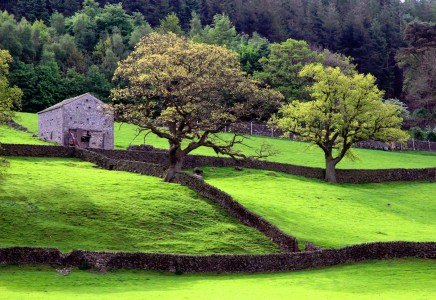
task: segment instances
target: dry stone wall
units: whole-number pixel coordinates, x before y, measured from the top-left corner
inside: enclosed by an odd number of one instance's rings
[[[324,180],[324,169],[272,162],[255,160],[245,160],[220,157],[214,157],[195,155],[188,155],[184,164],[184,169],[191,169],[195,167],[213,166],[216,167],[238,167],[257,169],[275,171],[294,175]],[[423,180],[432,181],[436,181],[436,167],[431,168],[413,169],[381,169],[377,170],[359,169],[336,169],[337,179],[339,183],[376,183],[394,181],[419,181]],[[92,149],[93,153],[101,154],[111,159],[131,161],[130,165],[134,162],[144,162],[160,166],[154,169],[161,174],[152,176],[162,176],[167,165],[168,167],[168,157],[166,152],[113,150]],[[74,148],[55,146],[27,145],[21,145],[3,144],[0,150],[0,155],[11,156],[22,156],[73,157],[75,152]],[[57,151],[60,155],[55,155]],[[140,168],[137,173],[141,173]]]
[[[369,260],[379,260],[410,257],[415,257],[425,259],[436,259],[436,242],[425,243],[409,242],[384,242],[380,243],[359,244],[338,249],[326,249],[296,253],[256,255],[185,255],[142,253],[112,252],[104,252],[75,250],[70,253],[62,254],[58,249],[23,247],[0,248],[0,265],[30,265],[43,264],[55,266],[89,268],[103,272],[113,269],[132,269],[151,270],[169,272],[200,272],[204,273],[217,272],[221,273],[240,272],[248,273],[299,270],[324,267],[347,263],[359,262]]]

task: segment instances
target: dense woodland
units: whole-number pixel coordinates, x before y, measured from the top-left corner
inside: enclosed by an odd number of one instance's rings
[[[187,36],[195,41],[226,46],[238,52],[244,70],[265,81],[282,92],[288,100],[299,98],[304,100],[304,82],[297,82],[295,75],[304,63],[321,61],[327,64],[333,59],[337,61],[332,65],[350,65],[345,56],[349,56],[359,72],[373,74],[387,98],[397,98],[406,103],[420,126],[434,126],[435,100],[435,64],[436,16],[436,0],[366,0],[225,0],[132,0],[128,1],[60,0],[7,0],[0,3],[0,49],[7,49],[14,59],[9,76],[10,84],[19,86],[23,92],[23,111],[38,111],[71,96],[90,91],[100,98],[108,100],[109,92],[113,88],[112,78],[118,62],[129,54],[141,37],[155,31],[163,33],[172,32]],[[286,66],[279,60],[285,58],[292,63]],[[334,56],[334,51],[344,56]]]

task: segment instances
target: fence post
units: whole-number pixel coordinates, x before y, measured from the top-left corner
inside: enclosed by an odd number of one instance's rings
[[[274,137],[274,128],[272,128],[271,133],[272,135],[270,136]]]
[[[415,148],[415,142],[413,137],[412,140],[413,150],[417,150]]]
[[[250,135],[253,135],[253,122],[250,122]]]
[[[224,129],[225,131],[226,133],[227,131],[227,127],[226,125]]]
[[[429,150],[431,153],[431,144],[429,139],[428,142]]]

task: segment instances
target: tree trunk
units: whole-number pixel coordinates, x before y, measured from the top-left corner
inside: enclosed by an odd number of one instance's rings
[[[177,173],[178,172],[182,170],[182,168],[184,160],[185,155],[180,146],[181,145],[174,145],[176,146],[172,146],[169,152],[169,160],[170,162],[169,167],[166,172],[164,179],[165,182],[169,182],[173,181],[174,178]]]
[[[331,183],[335,183],[337,182],[336,177],[335,166],[336,168],[337,161],[331,157],[326,157],[326,163],[325,176],[325,180]]]

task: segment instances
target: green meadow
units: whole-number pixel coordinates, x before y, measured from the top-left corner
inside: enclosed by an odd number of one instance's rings
[[[229,168],[203,168],[205,172],[205,179],[208,183],[217,187],[233,196],[233,198],[249,209],[271,222],[287,233],[297,237],[303,247],[305,242],[312,242],[319,246],[326,248],[340,247],[358,243],[382,241],[434,241],[436,236],[436,199],[435,194],[436,184],[428,182],[398,182],[367,184],[330,184],[323,181],[269,171],[246,169],[239,171]]]
[[[222,253],[264,253],[279,252],[279,248],[258,231],[241,224],[223,210],[191,190],[180,185],[164,183],[158,178],[123,172],[102,170],[89,163],[74,159],[8,157],[10,165],[0,187],[0,241],[2,247],[13,246],[27,246],[56,247],[63,251],[75,249],[199,254]]]
[[[408,299],[434,299],[436,295],[436,286],[434,282],[436,271],[436,262],[431,260],[402,259],[398,260],[374,261],[312,270],[258,274],[188,274],[178,275],[153,272],[115,270],[106,274],[100,274],[74,269],[70,275],[63,276],[55,272],[54,268],[42,266],[0,266],[0,299],[66,299],[124,299],[179,299],[240,300],[325,299]]]
[[[0,242],[2,247],[14,246],[56,247],[65,252],[77,249],[197,254],[224,253],[279,253],[278,247],[257,231],[239,223],[220,208],[186,187],[164,183],[158,178],[123,172],[102,170],[90,163],[75,159],[8,157],[9,164],[0,186]],[[432,299],[436,297],[436,264],[435,260],[399,259],[395,260],[375,261],[310,270],[261,274],[175,274],[134,270],[116,270],[103,274],[75,269],[67,276],[59,275],[52,266],[0,266],[0,299],[251,299],[416,299]],[[435,182],[400,182],[377,184],[329,184],[322,181],[274,172],[259,170],[205,167],[205,180],[228,193],[247,208],[260,215],[287,233],[297,237],[302,248],[309,241],[326,248],[376,241],[434,241],[436,234],[436,213]],[[341,161],[339,168],[419,168],[436,166],[436,153],[403,151],[395,152],[355,149],[360,161]],[[282,139],[253,136],[245,142],[251,147],[242,149],[249,154],[264,143],[270,143],[279,153],[268,160],[308,166],[323,167],[323,155],[317,148],[304,143]],[[134,125],[116,123],[115,128],[115,148],[125,149],[131,144],[147,143],[159,148],[167,148],[167,142],[150,134],[139,133]],[[0,131],[0,143],[47,144],[29,134],[1,126]],[[37,133],[37,114],[19,113],[17,122]],[[198,149],[195,154],[216,155],[208,149]]]

